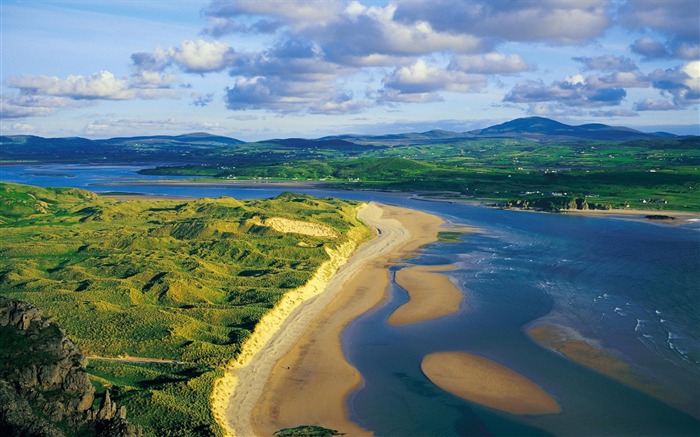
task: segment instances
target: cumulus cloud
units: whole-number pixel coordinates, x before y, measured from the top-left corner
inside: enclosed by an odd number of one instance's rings
[[[661,100],[645,99],[635,103],[634,108],[637,111],[659,111],[676,110],[683,109],[678,106],[667,100]]]
[[[693,61],[672,69],[657,69],[650,73],[649,77],[652,82],[653,87],[666,94],[670,94],[673,98],[673,103],[682,108],[700,103],[700,61]]]
[[[587,70],[617,71],[628,72],[637,70],[638,68],[635,63],[628,58],[620,56],[606,55],[595,57],[574,57],[573,59],[584,64]]]
[[[700,27],[697,20],[700,15],[700,2],[693,0],[658,1],[653,0],[627,0],[618,10],[619,23],[633,30],[645,29],[661,34],[666,40],[662,42],[657,39],[646,36],[635,41],[630,47],[632,51],[649,59],[665,58],[670,56],[688,60],[697,59],[700,54]]]
[[[365,7],[355,2],[331,24],[310,29],[306,29],[304,33],[314,38],[330,61],[346,65],[359,66],[381,65],[390,66],[405,62],[412,57],[443,51],[449,51],[459,53],[478,53],[491,48],[491,42],[466,32],[458,33],[438,31],[428,22],[423,20],[410,23],[404,23],[393,19],[397,6],[391,3],[384,7],[375,6]]]
[[[248,32],[275,31],[285,25],[300,28],[315,23],[323,24],[334,20],[344,8],[344,2],[339,0],[326,0],[322,1],[308,0],[265,1],[255,0],[238,0],[234,2],[226,0],[213,0],[204,10],[204,14],[210,22],[210,26],[204,32],[217,37],[232,32]]]
[[[183,41],[179,47],[170,49],[167,53],[178,66],[187,72],[202,73],[220,71],[227,67],[231,62],[235,55],[234,50],[225,44],[217,41],[212,42],[201,40],[194,41]]]
[[[612,86],[608,87],[601,87],[577,80],[570,80],[556,81],[547,86],[541,81],[529,80],[518,84],[503,98],[504,102],[517,103],[530,103],[555,101],[563,105],[571,107],[595,107],[619,105],[627,94],[624,88]]]
[[[192,103],[193,106],[201,107],[205,107],[207,106],[213,101],[214,97],[214,93],[208,93],[208,94],[195,97]]]
[[[526,0],[515,2],[505,2],[482,0],[436,0],[428,2],[419,2],[405,0],[399,2],[396,17],[400,22],[409,23],[425,20],[437,31],[461,34],[468,32],[481,38],[511,41],[540,41],[558,44],[578,44],[590,41],[603,34],[611,24],[609,2],[605,0],[584,0],[572,1],[550,0]]]
[[[698,26],[698,18],[700,14],[700,3],[695,0],[677,0],[669,1],[647,0],[627,0],[620,8],[618,12],[619,21],[625,26],[634,30],[645,28],[662,33],[675,40],[697,42],[700,37],[700,26]]]
[[[227,107],[232,110],[263,109],[271,109],[280,113],[303,112],[309,112],[314,113],[323,112],[323,108],[339,114],[343,109],[351,113],[368,107],[368,102],[352,102],[351,97],[338,91],[332,84],[320,82],[306,81],[289,81],[279,77],[269,77],[257,76],[251,78],[239,77],[233,87],[227,87],[225,99]]]
[[[472,92],[481,90],[486,86],[487,82],[484,76],[465,73],[460,71],[450,70],[428,65],[424,60],[419,60],[412,65],[398,68],[384,78],[383,82],[384,88],[381,100],[387,102],[416,102],[435,101],[440,98],[434,93],[442,90],[462,92]]]
[[[382,79],[382,89],[370,93],[379,103],[424,102],[440,101],[442,92],[479,92],[487,86],[491,76],[517,74],[535,70],[536,66],[521,55],[500,53],[493,49],[505,42],[538,42],[551,45],[586,44],[603,35],[612,25],[616,4],[607,0],[524,0],[516,2],[496,2],[484,0],[436,0],[429,2],[402,0],[380,4],[374,2],[333,0],[321,2],[310,0],[269,1],[247,0],[236,1],[214,0],[203,11],[210,24],[204,33],[218,38],[227,34],[272,33],[275,44],[262,50],[245,53],[207,43],[207,48],[191,44],[193,52],[210,54],[219,61],[196,68],[175,56],[171,48],[144,58],[142,63],[163,71],[163,64],[174,65],[187,72],[227,70],[235,82],[226,89],[226,104],[230,110],[267,109],[280,112],[317,110],[324,107],[334,112],[355,111],[366,106],[366,102],[355,100],[342,83],[353,75],[372,67],[392,68]],[[648,86],[649,82],[630,59],[621,56],[577,57],[586,70],[605,72],[582,78],[580,83],[565,80],[549,85],[520,84],[506,96],[506,102],[533,102],[535,98],[562,98],[572,106],[579,104],[591,107],[620,104],[626,95],[625,88]],[[451,57],[447,67],[426,64],[426,60],[436,55]]]
[[[148,119],[126,118],[111,116],[102,116],[89,121],[83,128],[84,133],[91,136],[129,134],[136,132],[159,134],[165,132],[173,133],[180,132],[184,133],[196,131],[204,131],[208,132],[220,130],[222,126],[217,122],[203,122],[170,118],[166,119]]]
[[[481,55],[458,55],[453,58],[448,68],[452,70],[457,70],[469,73],[490,74],[514,74],[532,70],[535,68],[524,60],[521,55],[513,54],[504,54],[492,52]]]
[[[528,103],[530,113],[541,115],[547,111],[561,111],[563,107],[572,110],[586,110],[586,114],[590,116],[607,116],[604,114],[615,114],[621,116],[630,116],[629,109],[622,108],[604,109],[592,109],[597,108],[620,106],[627,95],[627,90],[634,88],[642,89],[652,87],[653,79],[648,75],[643,74],[631,59],[621,56],[603,55],[595,57],[576,57],[572,59],[583,64],[581,72],[547,84],[540,80],[530,80],[519,83],[508,92],[503,100],[512,103]]]
[[[169,66],[175,66],[184,72],[201,74],[221,71],[230,65],[235,59],[236,55],[235,50],[224,43],[217,41],[207,41],[199,39],[182,41],[179,46],[169,48],[165,50],[158,48],[151,52],[138,52],[131,55],[133,69],[138,73],[149,72],[164,72]]]
[[[666,47],[665,44],[656,39],[649,37],[644,37],[637,40],[630,45],[630,50],[646,59],[657,59],[670,57],[671,54]]]
[[[165,87],[161,88],[153,86],[156,78],[145,76],[136,77],[132,80],[117,78],[114,74],[108,71],[101,71],[87,76],[77,75],[71,75],[65,78],[54,76],[39,75],[35,76],[10,76],[3,82],[6,86],[17,89],[18,93],[8,97],[3,95],[2,108],[2,118],[10,118],[44,116],[52,115],[59,110],[64,109],[82,107],[103,100],[123,100],[173,98],[177,97],[177,91]]]
[[[137,92],[129,87],[129,83],[123,79],[117,79],[110,71],[102,71],[88,76],[72,75],[64,79],[54,76],[12,76],[5,80],[7,86],[19,89],[22,94],[29,95],[40,95],[64,97],[73,99],[102,100],[126,100],[135,98]]]
[[[514,74],[535,70],[535,66],[520,55],[498,53],[493,48],[505,41],[536,41],[551,44],[582,44],[602,35],[611,24],[611,8],[608,0],[583,0],[575,2],[555,0],[531,0],[503,3],[483,0],[439,0],[428,2],[400,1],[381,4],[370,2],[333,0],[329,1],[299,0],[264,2],[253,0],[230,1],[214,0],[203,10],[210,26],[203,33],[217,37],[232,33],[273,33],[276,42],[266,49],[245,53],[220,50],[229,57],[216,66],[225,66],[235,82],[225,90],[227,106],[230,110],[265,109],[282,112],[331,108],[335,111],[356,111],[367,103],[337,96],[353,96],[341,87],[345,79],[367,68],[375,67],[392,68],[382,81],[382,88],[372,95],[379,103],[428,102],[441,100],[441,92],[479,92],[488,84],[489,76]],[[446,67],[430,66],[422,59],[445,53],[452,58]],[[597,90],[587,96],[592,99],[612,99],[609,91]],[[144,56],[144,64],[163,67],[157,55],[155,60]],[[607,59],[618,68],[629,60]],[[174,63],[173,56],[165,50],[166,62]],[[607,61],[591,59],[583,61],[591,63]]]
[[[49,116],[55,114],[58,110],[66,108],[74,108],[86,106],[91,103],[86,101],[77,101],[63,97],[24,95],[21,94],[17,95],[3,95],[0,99],[0,118],[20,118]]]

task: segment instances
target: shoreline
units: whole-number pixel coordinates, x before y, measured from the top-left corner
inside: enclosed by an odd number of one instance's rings
[[[341,333],[350,321],[385,300],[389,279],[388,266],[412,253],[423,245],[436,241],[443,219],[419,211],[371,203],[360,211],[360,218],[368,225],[376,230],[375,238],[361,246],[329,282],[325,292],[302,305],[280,328],[262,352],[255,355],[248,366],[234,370],[239,383],[230,400],[227,418],[236,435],[270,435],[279,429],[303,425],[316,425],[338,430],[349,435],[370,435],[371,433],[350,421],[345,403],[347,395],[362,384],[362,377],[345,359],[340,338]]]
[[[456,194],[440,191],[436,192],[416,190],[412,191],[397,191],[340,186],[335,186],[327,181],[256,180],[214,180],[200,181],[193,179],[182,180],[171,179],[154,181],[141,181],[137,180],[125,183],[103,183],[95,185],[102,186],[116,186],[120,185],[139,186],[209,187],[218,188],[235,187],[245,189],[285,188],[318,189],[345,191],[374,192],[428,202],[460,204],[513,211],[553,214],[565,214],[595,217],[632,220],[637,220],[649,223],[677,225],[681,225],[700,221],[700,212],[696,211],[637,209],[585,210],[563,210],[556,212],[519,208],[503,208],[489,203],[498,202],[498,200],[461,197],[457,195],[445,197],[446,194]],[[672,216],[672,220],[652,220],[645,216]]]
[[[240,412],[235,407],[252,409],[254,402],[248,402],[247,397],[256,393],[239,388],[240,375],[247,371],[252,373],[269,371],[271,365],[269,358],[274,356],[279,346],[280,333],[286,333],[287,340],[301,334],[300,329],[304,327],[307,320],[316,314],[312,311],[302,311],[300,307],[306,308],[324,292],[329,281],[335,277],[339,269],[343,267],[356,249],[367,237],[366,230],[362,228],[354,228],[348,242],[333,250],[327,249],[330,259],[321,265],[307,283],[300,287],[284,294],[279,303],[262,318],[251,335],[243,344],[238,357],[230,362],[224,372],[224,376],[215,381],[213,390],[210,396],[211,408],[214,418],[225,436],[236,436],[236,420]],[[263,347],[273,351],[268,354],[259,354]],[[237,405],[234,399],[242,396],[246,399]],[[297,326],[285,329],[297,320]],[[239,431],[239,435],[251,435]],[[361,205],[360,210],[365,208]]]

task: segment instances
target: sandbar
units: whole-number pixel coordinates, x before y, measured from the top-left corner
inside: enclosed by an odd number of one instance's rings
[[[349,420],[345,400],[348,394],[362,384],[362,376],[345,360],[340,339],[341,333],[350,321],[385,300],[390,279],[388,268],[392,263],[404,258],[426,244],[435,241],[444,221],[439,217],[418,211],[372,203],[360,211],[360,218],[377,232],[375,238],[361,246],[350,259],[332,278],[321,295],[303,304],[295,313],[304,314],[312,318],[298,322],[293,315],[262,350],[253,357],[248,366],[236,370],[238,382],[226,413],[228,422],[238,436],[259,435],[272,435],[276,430],[303,425],[318,425],[355,436],[372,434]],[[304,329],[299,336],[290,336],[289,332]],[[261,362],[272,363],[270,371]]]
[[[396,309],[387,319],[388,325],[401,326],[431,320],[458,312],[464,297],[460,290],[453,284],[449,278],[440,272],[452,270],[457,266],[452,265],[430,266],[417,265],[403,268],[395,273],[395,282],[409,293],[410,300]]]
[[[461,352],[437,352],[425,356],[421,364],[422,371],[432,382],[444,390],[464,399],[492,408],[509,413],[521,415],[532,415],[553,414],[561,412],[561,408],[556,400],[541,387],[518,373],[493,361],[477,355]]]
[[[672,400],[672,395],[634,369],[626,362],[612,352],[592,344],[581,338],[576,338],[567,330],[554,324],[544,323],[530,327],[526,333],[539,344],[558,353],[575,362],[605,375],[631,387],[663,400]]]

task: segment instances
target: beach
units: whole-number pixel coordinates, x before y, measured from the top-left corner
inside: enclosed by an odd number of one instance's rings
[[[513,414],[530,415],[555,414],[561,412],[561,408],[555,399],[539,386],[516,372],[498,363],[480,356],[462,352],[435,352],[424,357],[421,366],[424,373],[434,384],[459,397],[496,409]]]
[[[370,203],[359,212],[359,217],[377,232],[375,238],[361,246],[330,280],[322,294],[305,302],[293,312],[260,351],[251,358],[246,366],[234,370],[235,387],[228,403],[226,418],[230,430],[238,436],[271,435],[279,429],[304,425],[319,425],[352,435],[370,435],[369,431],[362,429],[348,419],[345,403],[346,396],[363,382],[361,376],[345,359],[342,349],[340,335],[349,322],[386,299],[386,291],[390,281],[388,267],[393,263],[405,258],[426,244],[435,241],[444,221],[439,217],[414,210]]]
[[[416,265],[402,268],[395,273],[395,283],[408,292],[410,300],[396,309],[387,320],[388,325],[401,326],[434,319],[452,314],[458,311],[463,300],[463,294],[442,272],[453,270],[455,265],[427,266]]]

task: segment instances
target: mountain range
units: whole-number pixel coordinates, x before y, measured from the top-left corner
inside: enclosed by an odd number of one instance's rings
[[[209,157],[223,151],[238,151],[239,147],[255,145],[275,146],[278,150],[333,151],[358,153],[370,147],[389,147],[422,144],[434,144],[494,138],[508,138],[541,142],[608,141],[648,140],[666,138],[681,138],[666,132],[646,133],[631,128],[598,124],[569,125],[544,117],[527,117],[513,120],[486,128],[463,132],[440,130],[372,136],[368,135],[340,135],[311,139],[297,138],[273,139],[252,143],[247,143],[238,139],[201,132],[175,136],[166,135],[123,137],[93,140],[79,137],[65,138],[46,138],[28,135],[0,136],[0,160],[30,160],[55,161],[98,159],[109,162],[148,161],[152,159],[167,161],[190,159],[195,161],[199,158]]]

